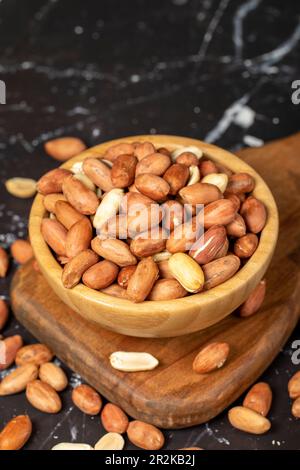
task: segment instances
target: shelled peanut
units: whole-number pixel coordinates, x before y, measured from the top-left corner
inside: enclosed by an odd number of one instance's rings
[[[149,142],[116,144],[97,157],[88,157],[82,162],[76,162],[70,170],[59,168],[44,175],[37,184],[38,191],[44,196],[44,205],[50,216],[43,220],[41,228],[43,237],[63,266],[62,281],[65,288],[73,288],[81,281],[89,288],[102,291],[107,294],[137,302],[148,300],[169,300],[210,289],[228,280],[248,261],[259,245],[259,235],[266,223],[267,213],[264,204],[252,195],[256,182],[250,174],[233,172],[213,161],[197,147],[184,147],[173,150],[163,148],[157,149]]]

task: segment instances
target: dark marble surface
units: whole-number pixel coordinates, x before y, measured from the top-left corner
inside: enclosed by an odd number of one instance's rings
[[[0,107],[0,244],[7,247],[16,237],[25,237],[27,219],[31,201],[18,200],[8,195],[2,184],[8,177],[24,175],[35,178],[57,165],[43,151],[43,142],[52,137],[68,134],[82,137],[89,146],[115,137],[144,133],[162,133],[184,135],[208,140],[228,148],[237,149],[245,145],[252,145],[287,135],[299,130],[300,105],[291,104],[292,82],[300,78],[299,56],[300,48],[300,3],[293,0],[244,0],[133,0],[129,1],[103,0],[28,0],[24,2],[13,0],[1,0],[0,5],[0,78],[6,82],[8,102]],[[208,424],[185,430],[166,432],[168,449],[196,445],[209,449],[300,449],[299,423],[291,417],[286,385],[288,378],[298,369],[291,361],[292,341],[300,338],[299,327],[262,379],[270,383],[274,391],[274,403],[271,411],[272,431],[261,437],[248,436],[232,429],[228,424],[225,412]],[[55,416],[45,415],[33,409],[22,395],[0,399],[0,423],[1,427],[12,415],[28,412],[34,421],[34,433],[26,449],[50,449],[56,442],[67,441],[94,443],[104,433],[98,418],[87,417],[72,407],[69,389],[62,394],[64,405],[63,411]],[[21,333],[26,341],[34,340],[12,319],[3,334]],[[0,294],[8,298],[9,279],[0,280]],[[80,379],[68,371],[72,384],[78,383]]]

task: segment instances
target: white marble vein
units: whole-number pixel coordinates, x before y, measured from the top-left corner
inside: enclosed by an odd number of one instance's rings
[[[242,109],[248,102],[250,98],[250,93],[246,93],[240,98],[231,104],[224,112],[221,118],[217,123],[213,129],[205,136],[205,141],[212,143],[218,140],[225,133],[232,123],[238,114]]]
[[[239,7],[236,12],[233,19],[233,41],[235,48],[235,56],[238,61],[242,58],[243,45],[244,43],[243,36],[243,23],[247,15],[252,11],[256,9],[261,2],[261,0],[248,0]]]
[[[254,70],[260,72],[267,72],[274,64],[279,62],[287,55],[292,51],[300,39],[300,22],[296,27],[292,33],[285,41],[272,51],[265,53],[259,56],[252,59],[245,60],[245,65],[248,66]]]
[[[228,5],[230,0],[221,0],[218,7],[215,12],[210,22],[209,21],[208,27],[205,33],[197,55],[198,59],[198,62],[202,62],[206,55],[206,53],[211,42],[214,34],[225,11]]]

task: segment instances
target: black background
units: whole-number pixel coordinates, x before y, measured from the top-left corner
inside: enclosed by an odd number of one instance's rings
[[[0,79],[5,81],[7,89],[7,103],[0,106],[0,183],[13,176],[37,177],[57,164],[43,152],[43,142],[56,136],[73,135],[81,137],[89,146],[120,136],[149,133],[175,134],[210,140],[234,151],[247,143],[247,135],[266,141],[285,136],[299,130],[299,107],[291,102],[291,83],[300,78],[299,56],[300,32],[300,6],[298,1],[264,0],[151,0],[84,0],[1,0],[0,5]],[[209,449],[299,449],[299,423],[291,417],[287,386],[288,378],[299,368],[291,363],[292,341],[300,338],[299,327],[262,379],[269,382],[274,392],[274,402],[270,415],[272,429],[266,436],[255,437],[241,433],[229,427],[225,412],[208,424],[185,430],[166,432],[168,449],[196,445]],[[69,389],[63,393],[64,410],[56,416],[45,415],[30,407],[23,395],[0,398],[0,426],[4,425],[13,415],[28,412],[34,423],[34,433],[26,449],[50,449],[56,442],[69,441],[95,443],[104,432],[97,417],[91,418],[72,408]],[[26,225],[31,201],[19,200],[8,195],[1,183],[0,190],[0,244],[6,247],[16,238],[27,236]],[[235,115],[247,105],[255,122],[245,128],[235,122]],[[26,342],[34,340],[15,321],[11,321],[3,334],[21,333]],[[0,282],[0,294],[8,298],[9,280],[14,269],[12,265],[9,278]],[[68,372],[73,384],[78,380]]]

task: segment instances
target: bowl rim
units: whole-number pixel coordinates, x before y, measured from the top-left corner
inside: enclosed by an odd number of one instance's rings
[[[278,212],[275,200],[269,188],[260,175],[250,166],[238,157],[226,150],[212,144],[207,143],[197,139],[171,135],[158,134],[154,135],[140,135],[125,137],[107,141],[87,149],[60,166],[62,168],[70,169],[73,164],[89,157],[101,158],[108,147],[125,142],[149,141],[157,147],[166,146],[172,150],[182,147],[195,146],[203,151],[204,156],[224,165],[234,171],[247,172],[254,177],[256,185],[252,194],[264,202],[267,209],[268,216],[266,224],[260,235],[259,245],[249,261],[230,279],[212,289],[177,299],[158,301],[147,300],[140,303],[135,303],[125,299],[120,299],[90,288],[80,283],[71,290],[64,287],[61,280],[62,268],[43,239],[40,228],[42,220],[47,212],[43,204],[43,195],[37,194],[32,205],[29,220],[29,234],[35,257],[42,271],[59,288],[72,293],[73,298],[77,298],[79,302],[85,299],[106,307],[112,312],[117,309],[119,314],[122,310],[127,311],[129,306],[132,314],[149,315],[149,309],[151,305],[151,313],[158,311],[170,312],[170,307],[179,310],[188,310],[196,305],[201,309],[205,307],[208,303],[212,303],[226,292],[230,292],[234,295],[241,291],[249,278],[258,277],[261,270],[261,266],[269,264],[275,248],[278,236],[279,222]]]

